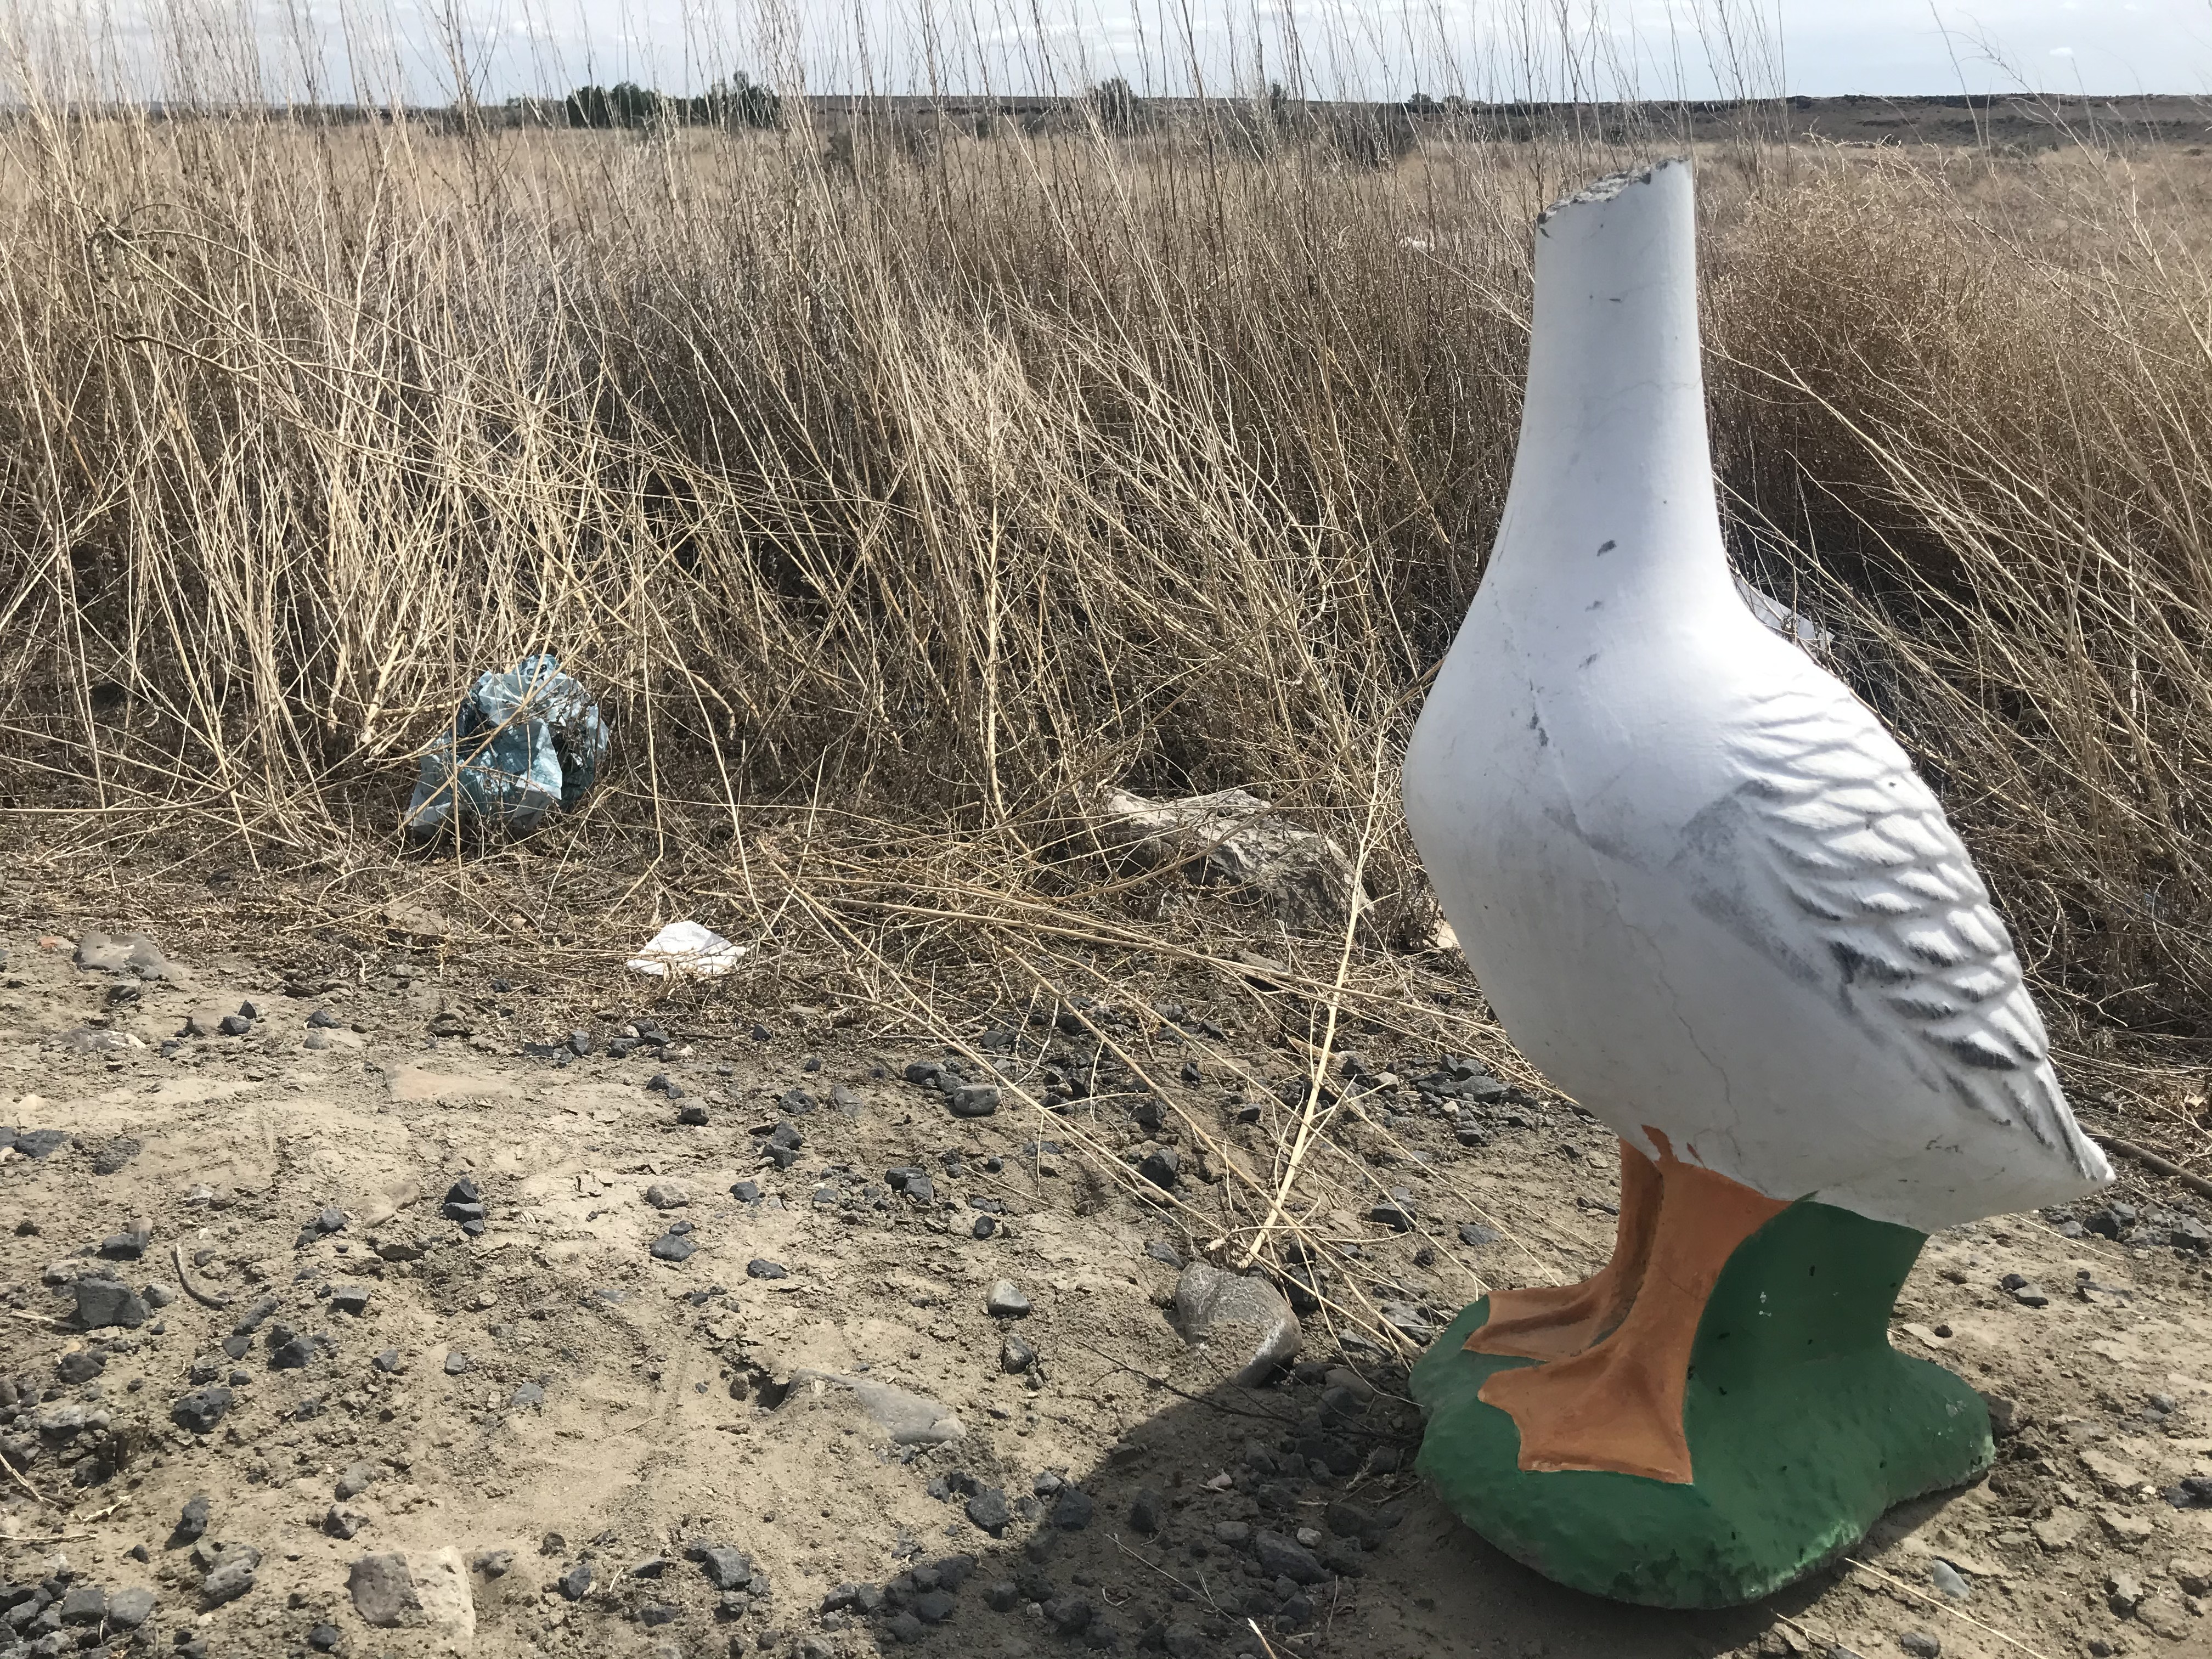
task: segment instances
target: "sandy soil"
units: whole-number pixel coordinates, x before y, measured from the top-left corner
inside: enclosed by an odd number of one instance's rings
[[[97,1615],[8,1655],[136,1641],[162,1654],[860,1654],[902,1645],[959,1656],[1119,1650],[1372,1656],[1937,1652],[1953,1656],[2212,1654],[2212,1508],[2176,1507],[2184,1477],[2212,1475],[2212,1278],[2187,1238],[2185,1196],[2127,1175],[2115,1197],[2142,1210],[2133,1244],[2021,1216],[1933,1240],[1899,1310],[1899,1344],[1937,1353],[2011,1412],[1991,1478],[1895,1513],[1844,1563],[1759,1607],[1698,1616],[1621,1608],[1552,1587],[1468,1534],[1407,1474],[1419,1431],[1400,1360],[1307,1318],[1297,1366],[1268,1387],[1224,1383],[1238,1356],[1187,1346],[1164,1310],[1183,1259],[1206,1245],[1099,1146],[1134,1153],[1163,1142],[1109,1101],[960,1120],[904,1069],[945,1050],[880,1010],[834,998],[678,997],[640,978],[562,983],[404,936],[268,939],[248,915],[130,914],[111,898],[104,913],[58,900],[6,926],[0,1124],[63,1133],[0,1159],[1,1402],[0,1579],[54,1590],[151,1589],[157,1601],[134,1635]],[[1493,1113],[1489,1142],[1469,1148],[1401,1082],[1377,1177],[1409,1192],[1411,1234],[1345,1209],[1319,1218],[1411,1311],[1440,1321],[1486,1285],[1574,1276],[1609,1245],[1613,1158],[1604,1133],[1556,1100]],[[1254,1074],[1289,1077],[1295,1062],[1245,1036],[1199,983],[1184,989],[1188,1023],[1218,1014],[1222,1036],[1181,1036],[1133,1005],[1122,1024],[1208,1069],[1233,1050]],[[901,1446],[844,1378],[894,1384],[957,1415],[957,1439]],[[145,982],[72,965],[93,927],[148,933],[185,976]],[[347,1587],[353,1562],[404,1553],[421,1605],[390,1628],[366,1623]],[[137,1328],[76,1329],[74,1279],[106,1273],[157,1302]],[[1024,1074],[1081,1045],[1042,1023],[998,1018],[961,1033],[1016,1032],[1006,1066]],[[1263,1569],[1238,1529],[1305,1540],[1313,1583]],[[175,1404],[204,1387],[230,1389],[229,1409],[206,1433],[180,1426]],[[720,1591],[696,1553],[712,1545],[750,1558],[750,1584]],[[1224,1091],[1221,1140],[1263,1163],[1268,1151]],[[464,1178],[482,1194],[483,1231],[471,1237],[445,1210]],[[644,1017],[672,1038],[614,1058],[605,1043]],[[997,1491],[1010,1516],[996,1535],[969,1521],[969,1496]],[[1031,1299],[1025,1318],[994,1318],[986,1298],[1006,1279]],[[763,1153],[780,1121],[804,1139],[788,1169]],[[901,1165],[931,1176],[929,1203],[884,1185]],[[251,1004],[246,1035],[181,1033]],[[196,1493],[211,1517],[197,1547],[174,1530]],[[1209,1188],[1186,1146],[1181,1188],[1202,1214]],[[650,1248],[687,1221],[688,1260],[658,1261]],[[222,1342],[263,1298],[276,1305],[228,1354]],[[532,1052],[585,1027],[596,1052]],[[1401,1079],[1435,1056],[1370,1054]],[[2033,1307],[2002,1287],[2011,1273],[2048,1292]],[[1010,1333],[1036,1350],[1027,1370],[1007,1369]],[[1461,1223],[1505,1235],[1469,1246]]]

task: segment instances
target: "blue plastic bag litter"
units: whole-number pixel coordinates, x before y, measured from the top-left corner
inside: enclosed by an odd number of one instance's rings
[[[608,727],[580,683],[560,671],[557,657],[549,653],[523,659],[511,672],[483,673],[461,704],[453,725],[421,756],[418,784],[403,823],[410,836],[430,836],[449,822],[456,810],[492,821],[516,834],[534,830],[554,807],[570,808],[592,787],[611,745]]]

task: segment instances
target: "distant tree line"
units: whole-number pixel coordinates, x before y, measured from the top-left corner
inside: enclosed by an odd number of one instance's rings
[[[781,98],[773,89],[754,82],[742,71],[730,80],[719,80],[702,95],[688,98],[669,94],[626,81],[608,88],[590,84],[575,88],[563,100],[563,117],[568,126],[600,129],[640,128],[659,125],[769,128],[781,124]]]

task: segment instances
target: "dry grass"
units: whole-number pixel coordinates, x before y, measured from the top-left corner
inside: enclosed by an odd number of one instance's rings
[[[415,120],[314,129],[253,113],[153,123],[33,102],[0,130],[0,331],[9,357],[0,384],[0,715],[14,810],[46,837],[189,826],[280,866],[389,871],[411,763],[478,668],[549,647],[604,696],[618,735],[615,776],[536,856],[557,873],[599,866],[609,910],[714,902],[737,927],[817,927],[893,1006],[930,959],[990,958],[1013,997],[1117,961],[1194,949],[1185,914],[1088,855],[1079,803],[1105,781],[1155,793],[1249,786],[1365,853],[1385,938],[1417,942],[1429,914],[1395,805],[1395,757],[1480,567],[1512,455],[1534,210],[1648,142],[1487,144],[1437,131],[1389,166],[1311,132],[1257,146],[1222,122],[1115,137],[1078,123],[968,134],[441,132]],[[1702,154],[1717,437],[1744,564],[1835,629],[1837,660],[1923,757],[2015,921],[2076,1044],[2115,1028],[2189,1039],[2212,984],[2206,901],[2212,393],[2206,173],[2194,158],[2076,150],[2040,159],[1773,149],[1748,143]],[[1403,961],[1334,946],[1299,970],[1314,1038],[1350,1003],[1425,1042],[1481,1040]],[[490,918],[532,915],[519,862],[451,849],[446,880]],[[1048,935],[1094,965],[1020,956]]]

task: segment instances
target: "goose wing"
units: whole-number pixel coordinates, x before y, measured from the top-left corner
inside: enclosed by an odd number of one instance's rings
[[[1743,781],[1732,798],[1730,841],[1765,872],[1768,896],[1758,928],[1797,969],[1840,989],[1847,1012],[1984,1121],[2021,1131],[2086,1178],[2102,1178],[2106,1162],[2075,1122],[2049,1060],[2049,1042],[2004,923],[1940,804],[1877,717],[1838,683],[1822,674],[1821,682],[1764,698],[1727,741]]]

